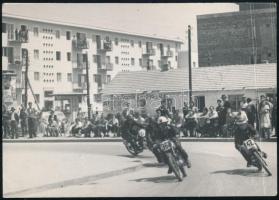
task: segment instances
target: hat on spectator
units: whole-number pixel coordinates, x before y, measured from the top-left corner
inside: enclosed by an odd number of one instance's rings
[[[222,93],[221,98],[227,98],[227,97],[224,93],[223,95]]]

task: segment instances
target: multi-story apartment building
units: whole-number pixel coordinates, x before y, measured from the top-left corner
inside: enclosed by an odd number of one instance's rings
[[[16,97],[18,106],[23,102],[24,92],[24,76],[26,63],[24,54],[28,52],[28,77],[32,90],[29,89],[28,96],[28,100],[33,101],[37,99],[38,106],[55,109],[57,106],[63,109],[70,105],[71,109],[75,110],[79,107],[85,110],[86,106],[86,62],[89,67],[90,101],[94,109],[102,110],[101,96],[101,92],[105,85],[120,71],[126,71],[149,70],[159,69],[164,70],[173,68],[177,68],[177,58],[178,52],[182,43],[181,40],[156,37],[147,35],[141,35],[91,27],[63,22],[57,22],[13,15],[9,14],[3,14],[2,17],[2,70],[12,70],[17,74],[16,83]]]

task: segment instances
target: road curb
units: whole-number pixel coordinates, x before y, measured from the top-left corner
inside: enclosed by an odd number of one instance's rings
[[[4,139],[3,138],[2,143],[56,143],[75,142],[121,142],[123,141],[122,138],[43,138],[38,139],[34,138],[35,139]],[[234,138],[180,138],[181,142],[233,142],[234,140]],[[277,142],[277,138],[272,138],[268,140],[258,140],[256,141],[263,142]]]
[[[77,185],[88,182],[95,181],[111,177],[128,173],[136,171],[144,167],[144,163],[141,162],[141,164],[134,166],[118,170],[116,170],[99,174],[72,179],[48,184],[22,190],[11,192],[9,192],[2,195],[5,197],[21,197],[21,195],[23,195],[40,192],[52,189],[61,188],[72,185]]]

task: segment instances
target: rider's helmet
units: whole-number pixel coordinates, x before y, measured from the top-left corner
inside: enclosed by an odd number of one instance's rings
[[[168,119],[166,117],[162,116],[158,118],[158,123],[160,124],[164,123],[168,123]]]

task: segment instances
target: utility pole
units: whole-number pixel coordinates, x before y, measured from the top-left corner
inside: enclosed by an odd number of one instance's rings
[[[189,64],[189,101],[192,102],[192,76],[191,61],[191,27],[192,26],[188,25],[188,53],[189,57],[188,55],[189,60],[188,58]]]
[[[91,111],[90,96],[90,91],[89,76],[89,72],[88,59],[88,55],[86,52],[86,78],[87,94],[87,100],[88,116],[88,120],[91,120]]]
[[[22,54],[23,52],[23,60],[25,56],[25,66],[26,64],[25,73],[25,91],[24,95],[25,99],[24,105],[26,109],[27,108],[28,96],[28,59],[29,61],[28,56],[28,51],[27,49],[23,49]]]

